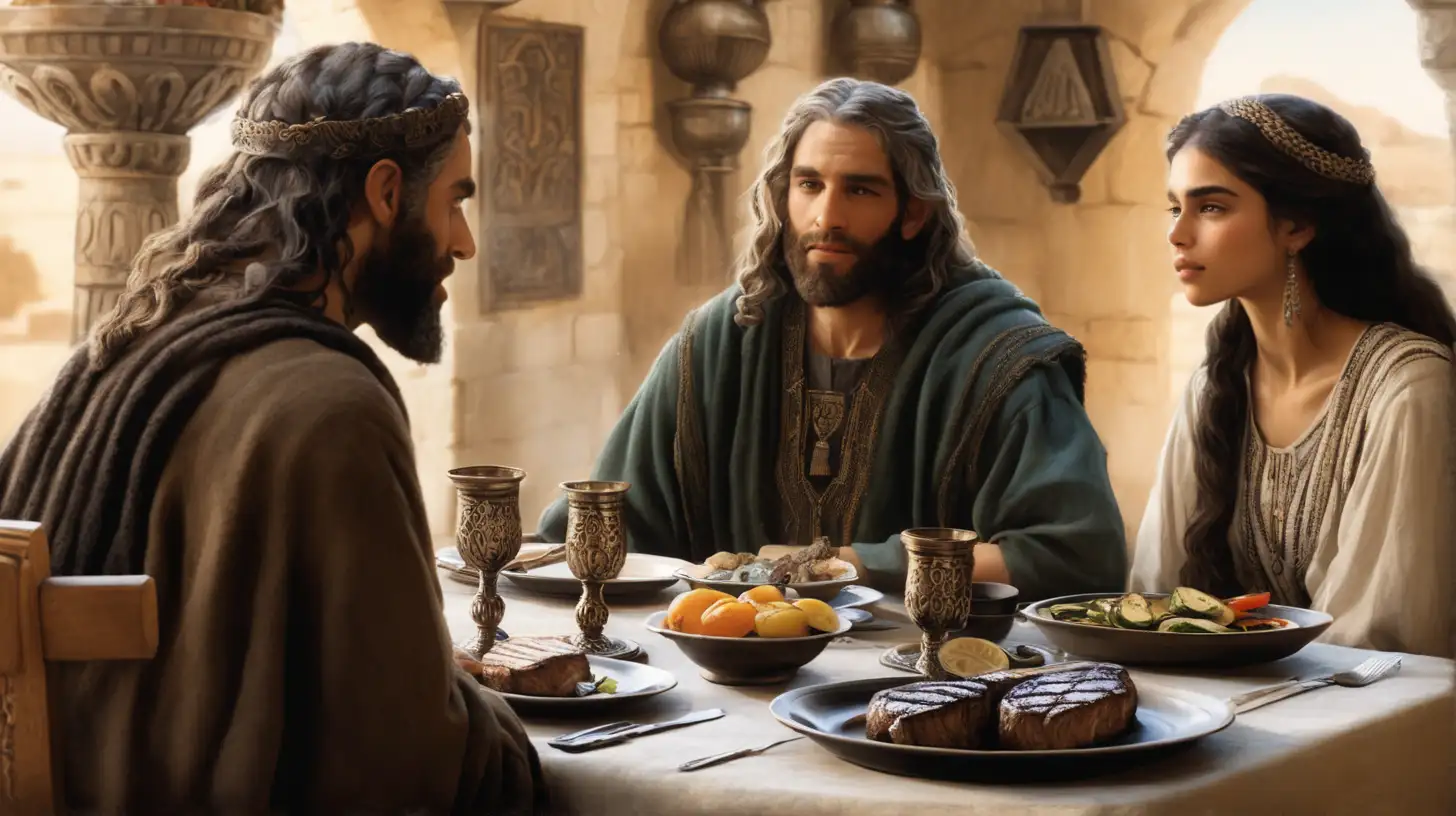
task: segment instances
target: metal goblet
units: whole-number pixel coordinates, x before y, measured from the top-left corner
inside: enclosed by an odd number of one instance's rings
[[[462,648],[478,660],[490,651],[496,641],[498,628],[504,614],[504,602],[496,590],[500,570],[518,555],[523,540],[519,501],[520,484],[526,476],[526,471],[514,467],[483,465],[458,468],[447,473],[455,485],[460,503],[456,536],[457,546],[463,560],[478,572],[478,588],[471,607],[472,618],[477,626],[477,633]]]
[[[566,558],[569,569],[583,584],[583,593],[575,611],[576,621],[581,633],[571,637],[572,645],[589,654],[620,659],[635,656],[641,652],[639,645],[631,641],[605,636],[604,629],[609,617],[609,608],[604,599],[602,582],[613,579],[622,571],[627,555],[627,532],[623,510],[628,483],[604,481],[577,481],[562,483],[568,502],[567,532],[565,536]]]
[[[946,674],[939,661],[938,652],[948,633],[966,628],[971,609],[974,556],[973,548],[978,539],[976,532],[949,528],[912,528],[902,532],[901,539],[909,558],[904,600],[908,616],[922,632],[920,655],[916,664],[917,671],[933,680],[945,679]]]

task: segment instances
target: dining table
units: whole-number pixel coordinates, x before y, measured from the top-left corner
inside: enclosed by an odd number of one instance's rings
[[[708,682],[675,644],[647,629],[644,621],[688,587],[682,583],[646,597],[612,601],[606,633],[642,645],[640,661],[672,673],[678,684],[666,693],[577,716],[524,712],[521,717],[539,753],[556,814],[707,814],[813,816],[836,814],[978,814],[1050,816],[1054,814],[1452,814],[1456,713],[1452,660],[1405,654],[1397,674],[1364,688],[1325,687],[1239,714],[1229,726],[1167,754],[1129,754],[1124,762],[1089,777],[1025,776],[1004,780],[935,780],[889,774],[848,763],[807,738],[724,764],[689,772],[677,770],[687,760],[796,736],[770,713],[770,701],[792,688],[848,680],[911,675],[883,666],[878,659],[888,649],[920,638],[899,597],[891,594],[867,610],[893,627],[842,635],[787,682],[761,686],[729,686]],[[1152,683],[1225,698],[1295,677],[1313,677],[1353,668],[1373,653],[1317,642],[1278,662],[1232,669],[1174,669],[1128,666],[1135,684]],[[498,587],[506,607],[502,627],[513,637],[575,634],[575,599],[530,593],[504,579]],[[554,736],[613,721],[660,722],[710,707],[724,710],[724,717],[584,753],[567,753],[546,744]],[[475,588],[440,570],[445,614],[453,638],[461,643],[477,630],[469,612]],[[1033,624],[1019,620],[1002,644],[1047,644]]]

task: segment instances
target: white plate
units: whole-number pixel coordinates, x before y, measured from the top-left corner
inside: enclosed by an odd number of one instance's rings
[[[600,693],[582,697],[542,697],[505,693],[500,694],[518,711],[539,711],[559,715],[598,710],[661,694],[677,686],[675,677],[661,668],[632,662],[588,655],[593,677],[607,676],[617,681],[617,692],[610,694]]]
[[[679,559],[643,553],[629,553],[619,576],[603,583],[603,594],[608,599],[616,599],[649,596],[676,585],[679,580],[674,573],[688,563]],[[564,561],[524,572],[504,571],[499,575],[524,591],[553,596],[580,597],[583,586]],[[464,564],[456,548],[451,547],[436,551],[437,564],[448,572],[451,577],[469,584],[476,583],[476,572]],[[549,544],[522,545],[521,555],[527,555],[544,552],[554,546]]]

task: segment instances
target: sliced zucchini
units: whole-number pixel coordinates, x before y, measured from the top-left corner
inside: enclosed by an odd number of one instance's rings
[[[1067,604],[1056,604],[1049,607],[1048,611],[1051,617],[1056,620],[1074,620],[1086,618],[1089,612],[1088,605],[1084,603],[1069,603]]]
[[[1212,596],[1195,589],[1184,587],[1177,587],[1170,597],[1170,613],[1178,617],[1206,618],[1226,627],[1236,619],[1237,615],[1231,608]]]
[[[1148,629],[1156,622],[1150,608],[1148,600],[1138,593],[1132,593],[1122,597],[1113,608],[1111,619],[1112,623],[1119,628],[1134,629]]]
[[[1161,622],[1158,627],[1158,632],[1194,634],[1210,634],[1229,633],[1233,630],[1205,618],[1181,617],[1172,617]]]
[[[1171,616],[1169,598],[1156,598],[1149,600],[1149,608],[1155,622],[1165,619]]]

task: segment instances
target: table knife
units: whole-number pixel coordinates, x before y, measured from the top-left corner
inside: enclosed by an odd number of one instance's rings
[[[721,708],[690,713],[676,719],[660,723],[647,724],[624,730],[603,732],[600,737],[590,737],[565,740],[558,738],[548,741],[548,745],[570,753],[580,753],[619,744],[638,737],[721,718],[725,713]]]

